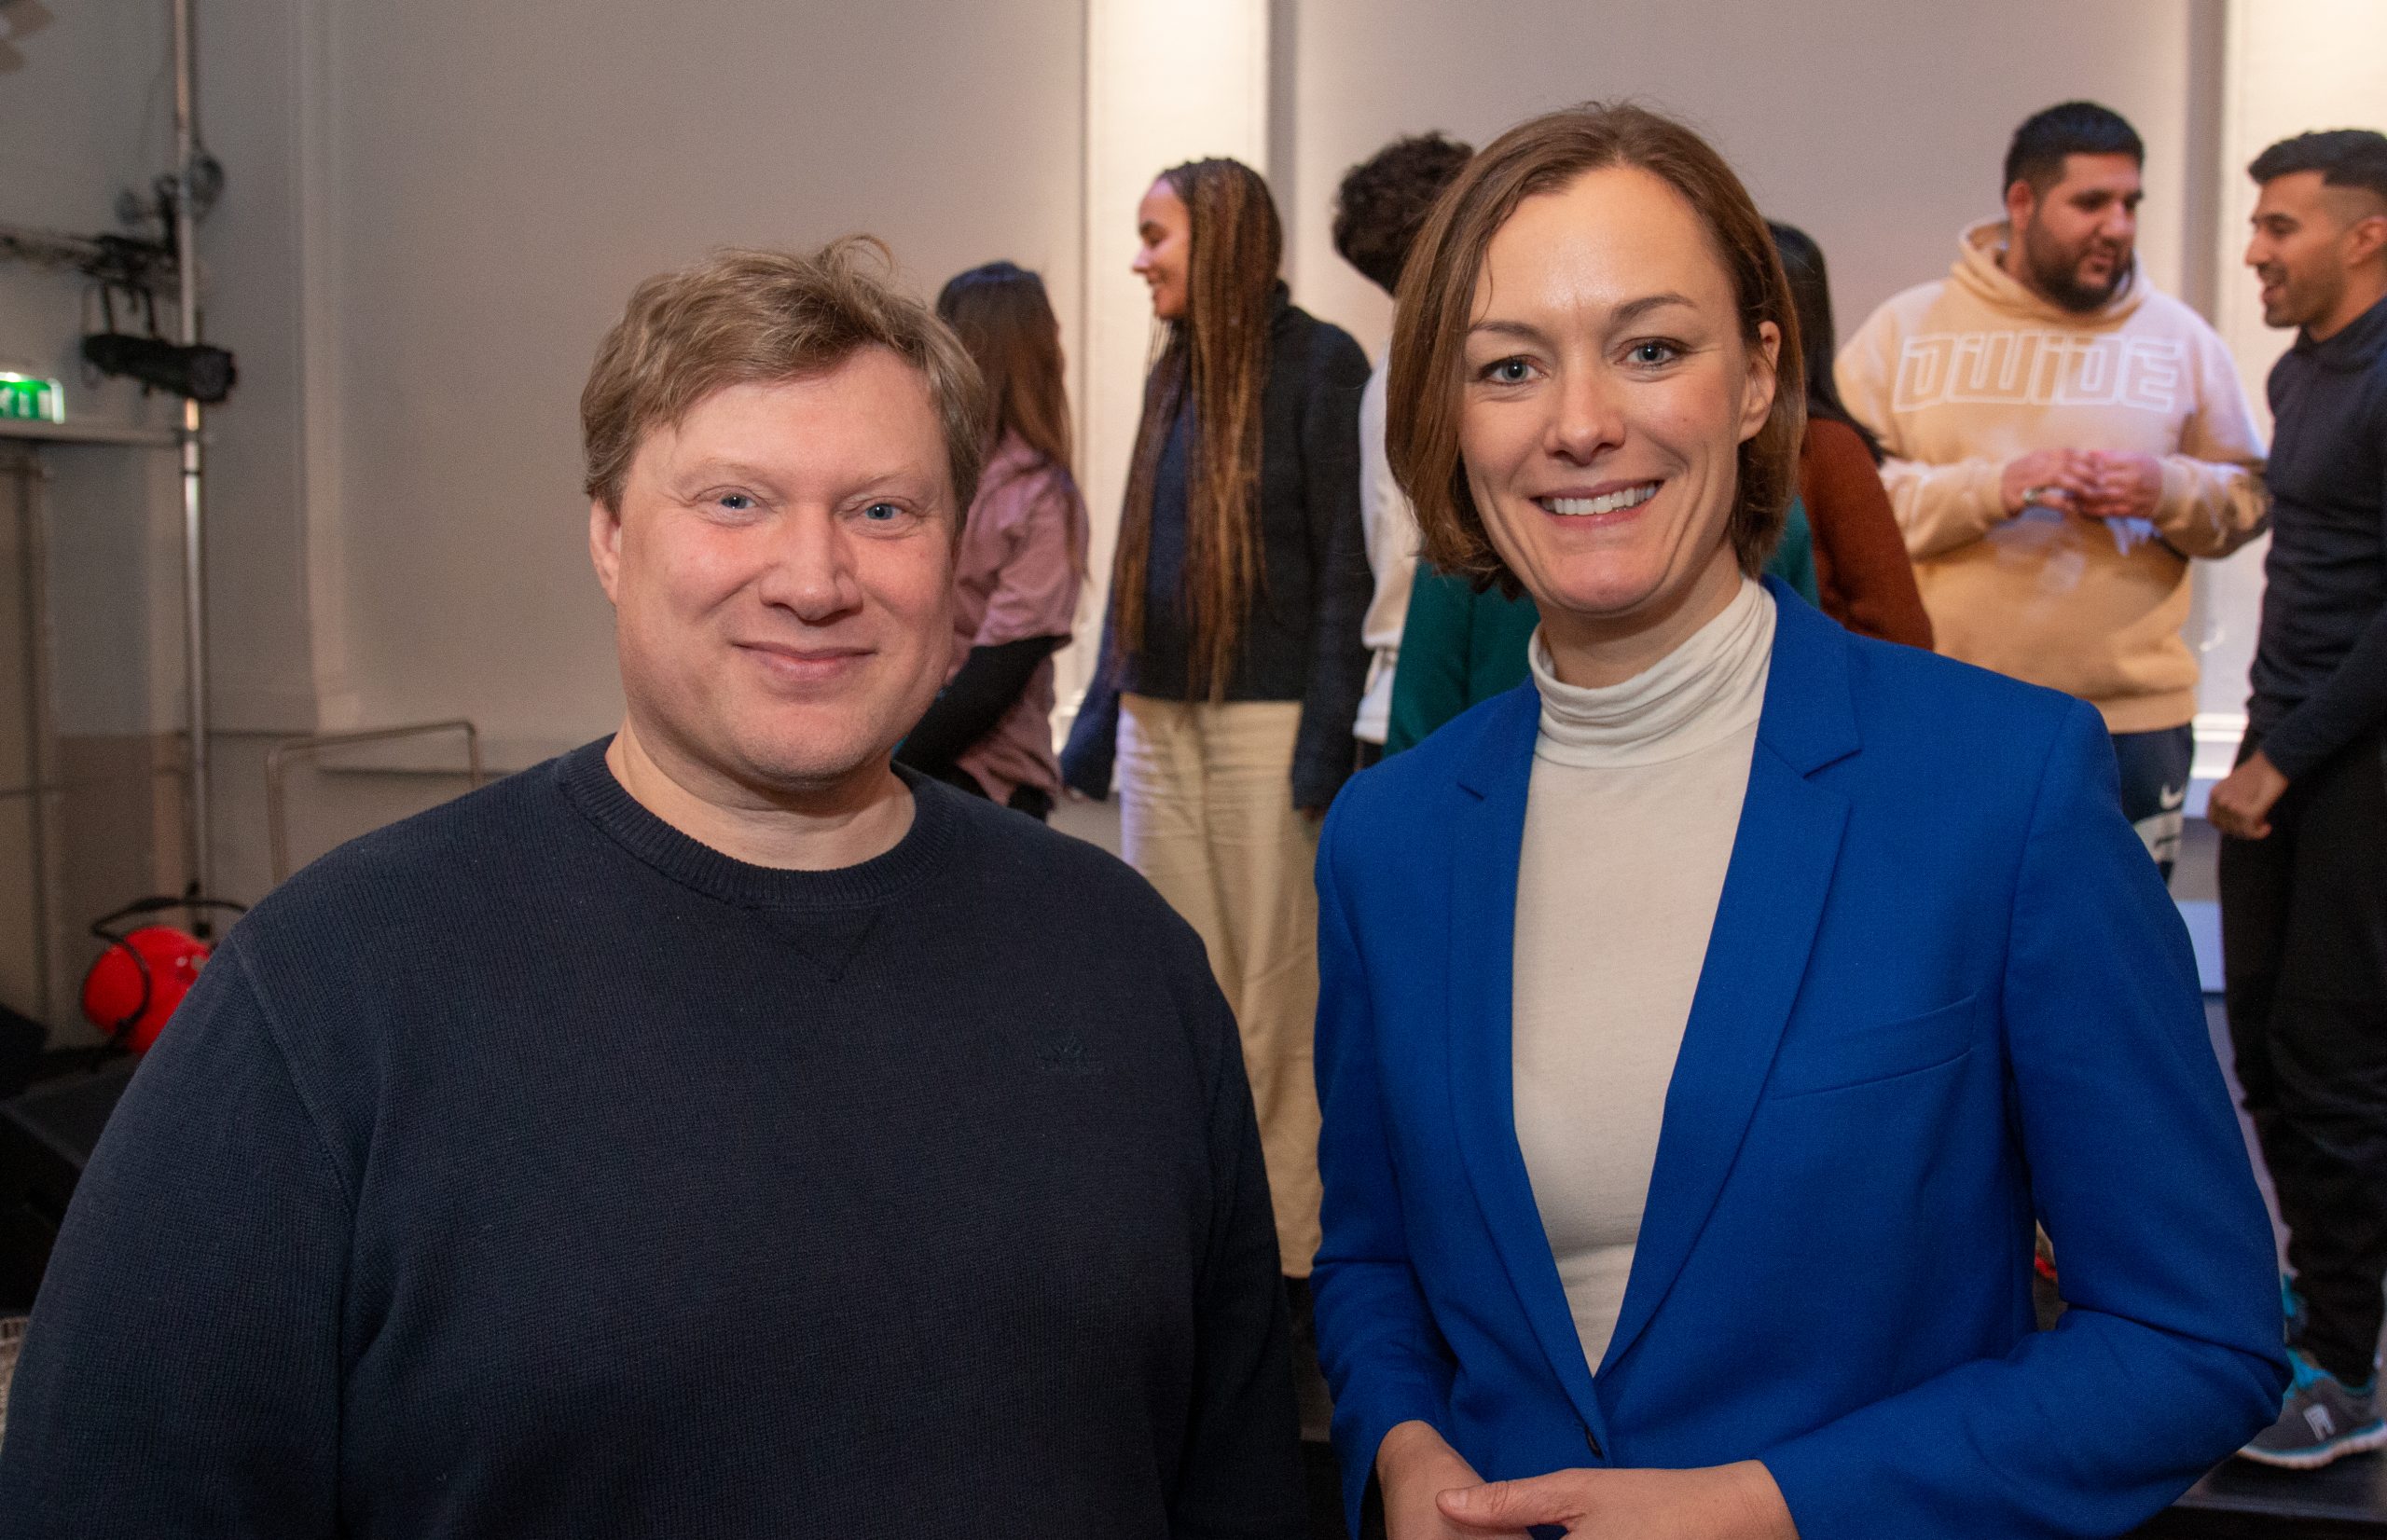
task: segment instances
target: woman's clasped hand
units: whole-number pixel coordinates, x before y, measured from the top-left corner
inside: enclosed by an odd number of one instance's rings
[[[1414,1422],[1396,1427],[1382,1445],[1377,1466],[1389,1540],[1521,1540],[1531,1527],[1553,1526],[1588,1540],[1793,1540],[1798,1532],[1771,1476],[1758,1461],[1688,1470],[1567,1469],[1535,1478],[1486,1482],[1428,1423]]]

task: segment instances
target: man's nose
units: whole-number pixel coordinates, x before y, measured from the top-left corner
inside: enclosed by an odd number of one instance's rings
[[[851,544],[841,523],[831,514],[821,510],[796,510],[781,518],[758,590],[764,601],[808,624],[824,624],[858,607],[862,595],[853,565]]]

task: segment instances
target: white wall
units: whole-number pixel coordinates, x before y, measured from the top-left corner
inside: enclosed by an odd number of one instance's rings
[[[1295,286],[1304,305],[1350,327],[1373,354],[1385,344],[1390,304],[1331,251],[1330,199],[1344,170],[1395,135],[1436,127],[1480,144],[1526,114],[1592,97],[1635,97],[1685,115],[1704,129],[1741,172],[1767,213],[1803,227],[1826,249],[1842,337],[1896,291],[1946,274],[1963,226],[1999,213],[2001,159],[2014,126],[2031,112],[2072,96],[2100,101],[2130,117],[2148,147],[2139,254],[2152,282],[2206,311],[2244,286],[2231,250],[2216,251],[2222,197],[2248,154],[2222,146],[2224,57],[2268,38],[2260,71],[2279,112],[2303,113],[2309,68],[2325,52],[2336,61],[2321,72],[2377,102],[2387,48],[2346,45],[2381,30],[2377,0],[2242,0],[2228,21],[2218,0],[2010,0],[1995,7],[1911,6],[1886,0],[1822,0],[1762,7],[1720,0],[1585,5],[1564,0],[1504,0],[1461,7],[1427,0],[1301,0],[1292,69],[1299,122],[1291,183]],[[2200,571],[2189,639],[2207,658],[2200,703],[2208,713],[2240,709],[2259,590],[2259,552]],[[2261,358],[2242,351],[2250,393],[2259,395]],[[2371,19],[2351,34],[2343,19],[2355,12]]]
[[[303,300],[309,190],[302,177],[310,29],[318,22],[322,0],[197,0],[200,125],[205,143],[228,170],[224,194],[200,230],[204,335],[236,353],[241,379],[230,401],[209,411],[206,498],[211,701],[216,732],[283,734],[311,731],[318,722],[310,592],[309,364]]]
[[[180,713],[178,561],[169,456],[153,449],[80,448],[48,453],[47,502],[60,526],[49,550],[51,609],[59,634],[52,699],[60,730],[71,734],[139,734],[177,724]],[[140,0],[104,0],[89,6],[50,5],[46,23],[14,38],[0,61],[0,223],[85,235],[117,231],[116,199],[125,187],[143,187],[172,160],[168,34],[163,6]],[[81,422],[169,425],[176,419],[171,402],[144,398],[130,384],[87,378],[79,358],[86,282],[79,274],[0,261],[0,366],[21,366],[64,381],[68,417]],[[143,324],[139,311],[119,302],[117,323],[130,329]],[[17,639],[8,637],[0,667],[16,668]]]
[[[990,0],[985,5],[698,0],[666,9],[617,0],[476,5],[462,0],[200,0],[203,129],[230,172],[227,198],[202,231],[210,334],[241,354],[241,389],[212,420],[215,701],[225,726],[266,733],[471,715],[506,764],[606,730],[618,711],[608,613],[585,564],[575,400],[594,344],[640,277],[727,241],[805,243],[862,227],[885,235],[923,293],[963,266],[1005,255],[1046,273],[1078,375],[1086,487],[1106,566],[1144,337],[1124,203],[1165,160],[1225,150],[1266,167],[1288,221],[1290,275],[1301,302],[1380,351],[1390,307],[1331,251],[1329,199],[1343,171],[1395,134],[1437,127],[1481,143],[1528,112],[1596,95],[1635,95],[1686,113],[1714,135],[1772,213],[1807,227],[1830,253],[1843,330],[1896,289],[1945,272],[1960,226],[1994,213],[2003,144],[2020,117],[2066,95],[2091,95],[2132,117],[2151,149],[2142,250],[2151,278],[2200,303],[2235,292],[2235,209],[2215,235],[2220,199],[2270,124],[2246,103],[2308,107],[2313,69],[2379,68],[2376,40],[2347,48],[2323,23],[2375,12],[2374,1],[2020,0],[1987,9],[1865,0]],[[161,167],[167,153],[163,0],[49,1],[53,22],[20,42],[23,67],[0,75],[0,221],[107,228],[116,189]],[[75,282],[0,266],[0,352],[68,373],[77,412],[164,417],[119,386],[88,392],[72,372]],[[174,602],[164,550],[127,536],[149,612]],[[2230,591],[2195,626],[2247,629],[2251,592]],[[2240,115],[2221,144],[2222,43]],[[145,692],[145,715],[172,725],[172,693]],[[2221,657],[2207,705],[2242,690]],[[2379,100],[2379,82],[2345,76],[2349,103]],[[153,648],[136,666],[146,681],[170,660]]]
[[[325,301],[338,438],[336,573],[316,636],[343,653],[325,683],[327,725],[376,724],[462,714],[482,722],[500,763],[516,763],[609,730],[619,713],[609,612],[586,566],[576,400],[596,344],[640,279],[725,243],[807,244],[859,228],[882,235],[923,294],[963,267],[1003,256],[1042,271],[1065,322],[1079,313],[1083,11],[1065,0],[883,0],[868,7],[697,0],[668,7],[620,0],[490,6],[468,0],[307,0],[328,8],[325,98],[306,131],[324,144]]]
[[[165,7],[149,0],[97,0],[89,5],[48,4],[48,20],[29,34],[16,35],[0,56],[0,223],[84,234],[116,231],[116,197],[125,186],[143,186],[172,158]],[[172,415],[162,402],[142,403],[135,389],[115,381],[93,387],[80,375],[81,277],[0,262],[0,358],[65,380],[69,416],[88,420],[170,423]],[[136,324],[137,317],[119,310],[123,324]]]
[[[246,291],[215,301],[214,333],[254,318],[248,420],[279,423],[269,448],[242,446],[227,414],[224,468],[249,474],[249,547],[218,568],[268,575],[218,613],[296,616],[309,641],[228,648],[219,695],[246,651],[261,661],[243,689],[270,701],[288,685],[263,659],[310,666],[327,727],[469,715],[508,763],[605,730],[618,709],[607,613],[582,558],[575,399],[592,346],[639,277],[725,241],[806,242],[858,227],[885,234],[923,291],[960,266],[1003,254],[1046,272],[1080,375],[1084,470],[1104,573],[1144,336],[1122,189],[1182,154],[1229,151],[1268,167],[1289,220],[1289,269],[1303,302],[1379,349],[1389,307],[1331,252],[1328,199],[1343,170],[1395,133],[1437,126],[1482,141],[1526,112],[1595,94],[1638,94],[1690,114],[1716,135],[1771,211],[1807,226],[1830,251],[1846,326],[1896,288],[1944,272],[1959,226],[1995,210],[1998,158],[2015,120],[2063,95],[2091,94],[2132,117],[2152,148],[2144,253],[2156,282],[2177,289],[2212,248],[2195,159],[2199,6],[2148,7],[2135,0],[2023,0],[1988,14],[1856,0],[1763,8],[1715,0],[1666,5],[1313,0],[1162,6],[1153,0],[1006,0],[969,8],[909,0],[867,8],[704,0],[663,13],[621,0],[504,6],[261,0],[207,58],[222,90],[267,85],[232,170],[247,201],[220,213],[209,239],[241,245]],[[2055,35],[2066,46],[2018,53],[2016,38]],[[1261,101],[1252,64],[1275,77]]]
[[[1058,694],[1066,706],[1093,670],[1119,515],[1141,411],[1142,384],[1154,334],[1147,286],[1132,271],[1138,203],[1162,170],[1193,158],[1228,156],[1268,174],[1271,122],[1270,7],[1267,0],[1087,0],[1083,196],[1085,282],[1078,350],[1082,365],[1071,382],[1080,427],[1078,463],[1094,529],[1089,569],[1097,576],[1083,604],[1076,642],[1058,663]]]
[[[2271,422],[2264,387],[2270,366],[2293,337],[2263,324],[2256,283],[2242,263],[2256,191],[2243,169],[2264,147],[2308,130],[2347,127],[2387,129],[2387,8],[2371,0],[2233,0],[2228,10],[2214,258],[2218,279],[2214,320],[2234,355],[2266,432]],[[2188,633],[2204,664],[2199,728],[2201,773],[2225,774],[2242,729],[2248,673],[2256,639],[2267,539],[2206,570]]]
[[[297,469],[303,380],[297,364],[295,33],[303,0],[199,6],[201,131],[229,172],[223,198],[200,231],[205,334],[236,352],[241,378],[230,402],[209,415],[209,543],[214,703],[219,729],[303,731],[315,723],[305,586],[304,487]],[[60,725],[67,733],[173,731],[182,720],[179,491],[169,455],[147,449],[52,449],[52,607],[58,638]],[[116,232],[118,193],[147,186],[172,160],[168,11],[161,0],[49,7],[51,19],[0,57],[0,222],[79,234]],[[93,381],[78,364],[78,337],[95,320],[81,275],[0,263],[0,356],[64,378],[72,419],[172,427],[176,405],[120,381]],[[141,325],[138,313],[119,304],[119,325]]]
[[[2191,44],[2199,5],[2147,6],[2141,0],[2011,0],[1993,7],[1916,7],[1893,0],[1815,0],[1761,7],[1733,1],[1504,0],[1458,7],[1435,0],[1301,0],[1293,59],[1299,118],[1290,214],[1297,286],[1304,305],[1351,328],[1373,355],[1388,332],[1390,304],[1332,252],[1330,199],[1344,171],[1395,135],[1437,128],[1480,145],[1526,115],[1590,98],[1635,98],[1688,117],[1732,159],[1768,214],[1805,227],[1828,252],[1840,325],[1847,332],[1894,292],[1946,274],[1963,225],[1999,213],[2001,161],[2013,127],[2032,111],[2075,95],[2103,101],[2131,119],[2149,146],[2141,252],[2149,274],[2165,289],[2180,288],[2190,152]]]

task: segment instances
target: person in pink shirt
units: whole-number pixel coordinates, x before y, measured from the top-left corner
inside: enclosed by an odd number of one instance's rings
[[[1043,819],[1061,791],[1049,722],[1055,703],[1054,653],[1069,640],[1087,564],[1088,516],[1069,468],[1071,443],[1058,324],[1039,275],[1008,262],[995,262],[959,274],[942,289],[936,309],[970,352],[986,382],[987,459],[977,494],[967,515],[956,569],[956,656],[947,684],[895,755],[898,763]]]

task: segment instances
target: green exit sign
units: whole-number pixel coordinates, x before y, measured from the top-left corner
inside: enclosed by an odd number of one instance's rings
[[[62,387],[59,381],[0,369],[0,419],[44,420],[63,423],[64,416]]]

